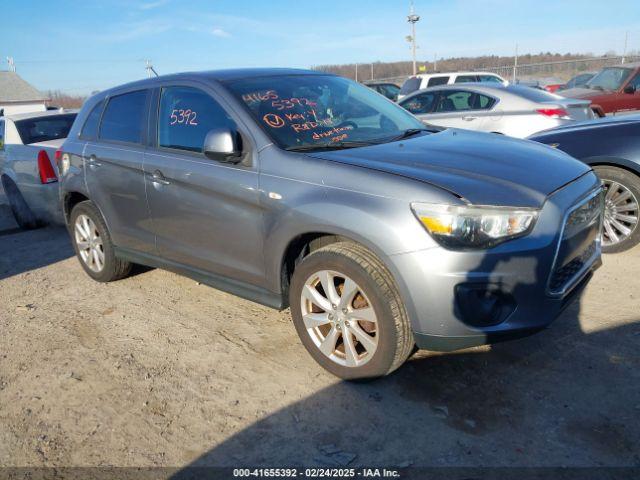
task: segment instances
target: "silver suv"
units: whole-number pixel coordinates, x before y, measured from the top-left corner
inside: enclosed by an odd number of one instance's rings
[[[251,300],[280,309],[290,306],[294,324],[304,346],[318,363],[337,376],[349,379],[383,376],[399,367],[416,347],[446,351],[528,334],[547,326],[583,287],[600,261],[600,226],[603,207],[600,182],[588,166],[548,146],[486,134],[455,130],[429,130],[404,109],[366,87],[338,76],[301,70],[255,69],[181,74],[145,80],[102,92],[87,100],[63,146],[60,161],[62,202],[71,237],[82,267],[95,280],[105,282],[126,277],[133,263],[168,269]]]

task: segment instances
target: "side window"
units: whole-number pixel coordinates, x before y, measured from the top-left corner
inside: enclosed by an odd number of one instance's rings
[[[109,100],[102,118],[99,137],[103,139],[131,143],[141,143],[143,138],[144,123],[147,94],[147,90],[141,90],[112,97]]]
[[[0,150],[4,150],[4,146],[5,128],[5,122],[4,120],[0,120]]]
[[[437,94],[436,92],[425,92],[416,96],[401,104],[407,110],[414,114],[423,114],[430,113],[433,108],[434,100]]]
[[[468,83],[477,82],[479,78],[475,75],[461,75],[456,77],[455,82],[456,83]]]
[[[208,94],[198,89],[190,87],[168,87],[162,89],[158,118],[158,145],[161,147],[177,149],[195,152],[202,152],[206,135],[213,128],[223,126],[235,128],[235,124],[222,107]]]
[[[453,91],[447,91],[442,93],[437,104],[435,112],[441,113],[446,112],[454,112],[458,111],[471,110],[473,105],[473,93],[466,91],[455,90]]]
[[[640,93],[640,72],[638,73],[637,73],[635,77],[630,81],[629,85],[633,85],[635,87],[636,91],[636,93]]]
[[[81,130],[80,137],[84,139],[94,139],[97,137],[100,118],[103,110],[104,104],[104,99],[92,109],[87,118]]]
[[[502,84],[502,81],[497,77],[493,75],[479,75],[479,80],[480,82],[489,83],[498,83]]]
[[[443,85],[447,84],[449,80],[449,76],[439,76],[437,77],[433,77],[429,79],[427,86],[428,87]]]

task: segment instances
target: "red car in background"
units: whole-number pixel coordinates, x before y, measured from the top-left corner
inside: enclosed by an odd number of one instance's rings
[[[613,67],[606,67],[599,72],[583,87],[564,90],[558,93],[569,98],[591,100],[591,107],[598,116],[627,114],[640,112],[640,63],[632,63]]]

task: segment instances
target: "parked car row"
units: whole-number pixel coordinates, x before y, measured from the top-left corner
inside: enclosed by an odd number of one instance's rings
[[[401,100],[402,106],[420,100],[433,116],[458,112],[475,118],[464,122],[516,124],[500,133],[525,135],[525,124],[550,120],[561,128],[540,134],[536,142],[467,130],[426,125],[408,110],[354,81],[321,72],[283,69],[248,69],[171,75],[122,85],[90,97],[77,115],[62,146],[53,154],[58,170],[50,177],[38,152],[49,147],[40,141],[31,144],[31,167],[11,170],[12,158],[0,164],[2,180],[21,188],[39,178],[58,190],[59,204],[81,267],[95,281],[108,282],[128,276],[134,263],[167,269],[259,303],[280,309],[290,307],[294,325],[305,348],[320,365],[343,379],[382,377],[399,367],[415,348],[447,351],[529,335],[547,326],[582,290],[600,264],[601,248],[625,249],[636,240],[638,184],[625,183],[612,167],[623,156],[629,164],[640,165],[630,141],[614,148],[598,138],[624,138],[637,132],[640,121],[610,122],[608,134],[592,127],[569,129],[562,118],[589,119],[589,101],[570,100],[548,93],[495,82],[490,86],[464,82],[427,88]],[[590,164],[599,169],[607,185],[606,192]],[[601,145],[600,149],[586,147],[586,137]],[[518,126],[517,116],[529,117]]]

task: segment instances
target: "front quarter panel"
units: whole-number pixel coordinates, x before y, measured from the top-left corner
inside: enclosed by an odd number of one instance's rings
[[[302,235],[312,233],[323,233],[344,236],[365,245],[383,260],[395,254],[432,248],[437,245],[413,215],[410,206],[411,202],[457,203],[461,201],[448,192],[421,182],[364,168],[351,166],[309,157],[301,154],[290,154],[271,148],[262,152],[261,161],[260,189],[263,195],[265,211],[265,255],[267,283],[270,291],[281,292],[280,275],[284,255],[291,241]]]

